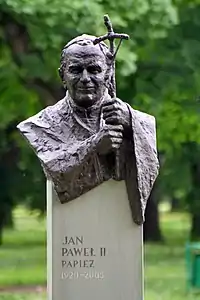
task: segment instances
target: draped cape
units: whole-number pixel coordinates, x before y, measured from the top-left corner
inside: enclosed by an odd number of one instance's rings
[[[17,127],[32,147],[40,161],[46,175],[53,183],[61,203],[65,203],[74,199],[85,193],[101,183],[114,177],[114,159],[112,155],[99,155],[96,150],[97,141],[95,132],[90,132],[82,126],[77,119],[75,110],[70,104],[69,97],[67,96],[55,104],[44,109],[37,114],[20,123]],[[158,173],[159,165],[157,155],[155,118],[149,115],[133,109],[127,104],[130,113],[131,131],[131,138],[123,143],[120,153],[120,160],[123,177],[126,183],[127,192],[134,222],[140,225],[144,222],[144,216],[146,204]]]

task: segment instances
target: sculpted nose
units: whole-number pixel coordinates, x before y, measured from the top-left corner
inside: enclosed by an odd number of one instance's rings
[[[81,82],[84,83],[88,83],[90,80],[90,78],[86,69],[84,69],[82,73],[82,75],[80,79]]]

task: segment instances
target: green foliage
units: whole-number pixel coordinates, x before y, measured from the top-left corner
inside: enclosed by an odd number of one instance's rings
[[[168,28],[177,21],[176,9],[170,0],[164,2],[160,0],[149,1],[143,0],[121,2],[102,0],[96,1],[64,0],[0,0],[0,16],[1,22],[0,33],[1,47],[0,69],[0,115],[2,132],[12,123],[16,123],[35,113],[45,106],[53,103],[59,99],[60,89],[61,84],[58,77],[57,70],[59,66],[59,59],[60,51],[67,41],[79,34],[86,33],[100,35],[104,33],[103,17],[104,13],[109,13],[116,29],[129,33],[132,39],[122,47],[119,53],[119,65],[118,74],[120,83],[127,89],[126,78],[135,72],[138,56],[136,38],[140,40],[143,49],[145,40],[165,36]],[[20,136],[13,130],[12,134],[16,149],[20,149],[20,154],[17,165],[17,169],[22,171],[14,176],[15,180],[11,191],[16,203],[21,199],[33,207],[39,207],[44,211],[44,178],[41,172],[39,164],[31,151],[22,141]],[[8,147],[8,136],[4,135],[0,143],[4,145],[3,150],[6,154]],[[8,162],[4,161],[4,170]],[[1,196],[1,202],[5,201]]]
[[[154,114],[157,120],[159,150],[163,157],[163,169],[161,173],[161,185],[164,194],[169,196],[178,195],[179,199],[184,199],[189,209],[196,208],[200,195],[195,192],[195,200],[193,195],[193,201],[188,201],[188,196],[194,188],[193,182],[194,176],[191,172],[190,154],[193,150],[192,144],[196,144],[195,151],[199,152],[200,135],[199,106],[198,97],[200,93],[199,81],[200,77],[200,65],[199,52],[200,40],[199,36],[200,22],[199,18],[200,8],[200,1],[144,0],[129,1],[99,0],[98,1],[80,0],[0,0],[0,48],[1,52],[0,63],[0,128],[2,137],[0,140],[1,156],[8,152],[8,136],[5,131],[12,122],[16,123],[39,111],[42,107],[56,102],[63,95],[58,73],[60,51],[69,40],[77,35],[84,33],[102,35],[105,31],[102,18],[105,13],[110,14],[115,30],[128,33],[131,38],[129,42],[124,42],[119,52],[117,63],[117,78],[118,96],[132,104],[136,108]],[[12,192],[16,203],[20,199],[33,207],[39,207],[44,211],[44,178],[37,160],[32,152],[22,140],[18,133],[13,130],[12,137],[16,149],[20,149]],[[1,197],[0,201],[5,202],[6,197]],[[5,169],[7,161],[3,160]]]
[[[179,23],[168,31],[168,35],[165,38],[150,42],[147,49],[142,53],[138,62],[138,68],[136,82],[136,104],[139,108],[143,107],[156,116],[157,122],[159,151],[163,154],[163,170],[160,172],[163,177],[162,183],[165,193],[171,196],[176,194],[186,201],[188,208],[193,211],[200,208],[200,193],[194,183],[194,176],[199,177],[194,174],[192,170],[195,164],[199,169],[200,121],[199,96],[200,92],[199,80],[200,76],[200,58],[199,51],[200,41],[199,37],[200,23],[198,16],[200,12],[200,4],[192,5],[180,1],[179,14]]]

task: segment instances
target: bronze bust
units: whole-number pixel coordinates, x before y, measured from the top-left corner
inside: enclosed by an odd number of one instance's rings
[[[151,116],[133,109],[126,103],[116,98],[112,98],[110,91],[110,78],[114,69],[110,68],[112,56],[106,44],[102,42],[94,45],[95,36],[82,35],[69,42],[62,51],[61,58],[61,65],[59,71],[63,84],[66,89],[66,96],[54,105],[46,108],[18,125],[19,129],[29,142],[39,159],[48,178],[52,181],[61,203],[65,203],[76,198],[102,183],[110,179],[125,180],[134,223],[142,224],[144,220],[144,213],[147,200],[158,173],[159,166],[157,157],[155,119]],[[120,178],[116,178],[116,152],[118,150]]]

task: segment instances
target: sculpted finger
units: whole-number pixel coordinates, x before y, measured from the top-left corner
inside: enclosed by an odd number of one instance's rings
[[[111,130],[110,132],[109,130],[109,136],[111,137],[113,137],[116,138],[114,137],[118,138],[122,138],[123,136],[122,132],[118,131]]]
[[[121,125],[121,121],[119,117],[109,117],[105,119],[106,124],[117,125]]]
[[[106,125],[109,126],[109,127],[112,131],[113,128],[114,131],[118,131],[123,132],[123,126],[121,125]]]
[[[112,149],[115,150],[119,149],[121,145],[121,143],[116,143],[112,145]]]
[[[116,125],[106,124],[104,127],[105,130],[112,130],[119,131],[123,131],[123,126],[121,125]]]
[[[118,110],[114,110],[116,111],[107,111],[103,113],[103,118],[105,119],[109,117],[116,117],[120,115],[120,111]]]
[[[115,104],[111,104],[109,105],[103,106],[102,110],[103,114],[106,112],[112,112],[116,109]]]
[[[114,137],[110,140],[112,141],[112,145],[119,144],[121,144],[123,140],[123,138],[118,138]]]

